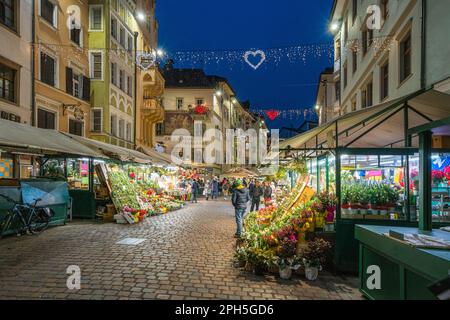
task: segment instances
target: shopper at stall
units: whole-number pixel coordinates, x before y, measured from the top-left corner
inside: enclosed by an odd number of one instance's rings
[[[258,211],[260,206],[261,198],[263,195],[264,191],[260,181],[256,181],[256,182],[250,194],[251,200],[251,207],[250,211],[253,212],[256,208],[256,211]]]
[[[255,181],[253,180],[251,180],[248,187],[249,191],[250,197],[252,197],[253,190],[255,187]]]
[[[272,205],[272,188],[270,184],[270,182],[266,182],[265,185],[263,193],[264,201],[266,207]]]
[[[192,190],[192,194],[191,199],[192,197],[192,203],[198,203],[197,197],[199,189],[199,185],[196,179],[193,179],[192,186],[191,184]]]
[[[242,234],[242,225],[245,214],[247,207],[247,205],[250,200],[249,192],[247,188],[243,184],[242,180],[238,179],[236,182],[236,187],[232,195],[232,203],[235,210],[235,215],[237,227],[237,231],[235,237],[240,238]]]
[[[224,179],[223,186],[222,186],[224,197],[225,202],[227,200],[228,200],[229,193],[230,189],[230,185],[228,179]]]

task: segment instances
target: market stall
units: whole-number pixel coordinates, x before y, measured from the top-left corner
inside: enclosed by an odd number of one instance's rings
[[[429,224],[436,227],[449,223],[446,202],[448,196],[446,182],[446,150],[435,142],[435,149],[429,151],[435,162],[434,182],[424,179],[425,169],[419,146],[420,135],[416,133],[409,133],[408,129],[428,124],[434,120],[450,117],[450,100],[449,95],[433,90],[423,90],[412,95],[348,114],[338,118],[327,124],[280,143],[280,149],[285,157],[304,159],[307,163],[310,187],[316,192],[326,191],[331,192],[335,190],[338,201],[335,224],[336,235],[335,264],[340,270],[357,272],[358,268],[359,244],[355,236],[355,225],[379,225],[401,227],[417,227],[424,209],[419,205],[428,199],[431,205],[433,199],[433,213]],[[421,194],[421,190],[428,190],[431,196]],[[427,169],[432,177],[432,162]],[[439,141],[440,136],[436,134],[435,141]]]

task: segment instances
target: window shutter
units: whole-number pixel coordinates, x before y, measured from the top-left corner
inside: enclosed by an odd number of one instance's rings
[[[66,92],[72,95],[74,94],[73,89],[73,72],[71,68],[67,67],[66,68]]]
[[[88,102],[90,101],[90,79],[86,77],[83,76],[83,97],[82,95],[83,99],[84,100]]]

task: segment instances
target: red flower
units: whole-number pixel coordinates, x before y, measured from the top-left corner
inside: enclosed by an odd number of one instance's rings
[[[134,172],[131,172],[129,176],[130,176],[131,179],[135,179],[136,176]]]

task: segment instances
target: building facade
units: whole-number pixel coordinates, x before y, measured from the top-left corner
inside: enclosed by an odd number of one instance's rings
[[[113,0],[107,1],[91,0],[89,4],[89,53],[91,80],[92,127],[90,137],[97,140],[111,144],[132,149],[135,149],[135,121],[136,117],[135,103],[136,67],[135,63],[136,59],[137,24],[135,19],[136,1]]]
[[[137,104],[136,113],[136,148],[143,151],[150,148],[154,148],[156,143],[156,124],[164,120],[164,110],[162,104],[165,82],[157,60],[159,58],[157,46],[158,34],[158,25],[155,14],[155,0],[149,0],[145,1],[141,0],[138,4],[137,10],[138,14],[137,25],[139,29],[137,48],[139,57],[137,59],[139,65],[139,58],[148,63],[147,59],[152,60],[152,66],[147,66],[142,63],[136,68],[137,72],[136,76],[137,80],[136,100]]]
[[[32,6],[30,1],[14,1],[1,1],[0,30],[0,41],[3,45],[0,48],[0,118],[28,124],[32,124],[31,110],[32,103],[32,60],[31,55],[32,29]]]
[[[448,41],[444,41],[449,23],[443,12],[448,12],[450,3],[444,0],[432,1],[410,0],[412,1],[383,0],[375,1],[376,11],[372,11],[374,1],[364,0],[335,0],[330,20],[334,36],[335,47],[334,80],[336,96],[335,103],[337,114],[341,115],[382,103],[394,100],[442,82],[445,88],[445,80],[450,77],[450,68],[447,61],[449,52]]]
[[[318,116],[319,120],[319,126],[326,123],[339,115],[339,110],[336,104],[337,99],[336,96],[336,88],[335,83],[333,77],[333,68],[328,68],[320,74],[317,90],[315,110]]]
[[[88,53],[86,47],[88,43],[89,9],[86,1],[62,1],[40,0],[35,2],[35,48],[34,53],[35,75],[35,109],[34,120],[37,127],[56,130],[82,136],[88,136],[90,127],[90,81]]]
[[[165,119],[157,124],[156,137],[157,144],[164,148],[166,153],[171,154],[178,141],[171,140],[173,132],[177,129],[187,129],[192,136],[205,133],[209,129],[218,129],[221,134],[214,139],[220,139],[223,144],[223,150],[226,150],[226,130],[240,128],[246,130],[260,124],[259,119],[244,108],[236,97],[236,93],[226,79],[218,76],[207,76],[202,69],[173,69],[173,64],[170,60],[163,69],[163,75],[165,79],[165,88],[163,102]],[[214,165],[206,165],[211,173],[219,174],[234,166],[227,163],[225,151],[222,155],[217,151],[213,156],[215,160]],[[191,150],[192,166],[204,168],[203,154],[195,154],[199,151]],[[203,141],[203,149],[211,142]],[[233,145],[234,150],[237,145]]]

